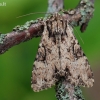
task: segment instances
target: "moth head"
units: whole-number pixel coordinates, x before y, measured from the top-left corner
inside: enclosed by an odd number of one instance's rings
[[[62,16],[63,15],[58,14],[60,13],[56,13],[52,15],[49,19],[49,20],[46,21],[47,28],[50,34],[50,36],[58,35],[62,34],[60,35],[64,34],[64,31],[67,25],[67,20],[64,20]]]

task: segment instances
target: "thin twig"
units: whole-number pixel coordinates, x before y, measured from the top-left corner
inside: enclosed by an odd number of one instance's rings
[[[27,28],[23,26],[22,27],[18,27],[14,28],[12,32],[5,34],[0,34],[0,54],[4,53],[6,51],[13,46],[18,44],[22,42],[24,42],[34,37],[38,37],[41,36],[42,30],[43,32],[43,27],[42,23],[39,23],[31,24],[31,22],[29,28],[25,29]]]

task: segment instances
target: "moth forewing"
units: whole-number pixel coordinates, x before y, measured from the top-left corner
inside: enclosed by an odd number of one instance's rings
[[[32,73],[32,87],[34,91],[38,91],[49,88],[50,87],[53,85],[63,77],[64,79],[69,81],[70,83],[76,85],[74,86],[80,85],[89,87],[92,86],[94,81],[92,72],[86,56],[84,54],[78,42],[73,33],[73,30],[71,26],[69,25],[68,20],[64,20],[62,16],[57,13],[55,14],[48,19],[50,20],[44,21],[44,30],[42,34],[40,46],[39,44],[38,52],[34,63],[34,67]]]
[[[54,43],[52,43],[52,39],[50,38],[49,37],[49,33],[47,29],[46,22],[43,24],[45,24],[44,31],[42,34],[41,43],[40,42],[41,46],[40,44],[39,47],[36,59],[34,63],[34,67],[32,73],[32,86],[30,86],[34,89],[33,90],[37,92],[41,90],[46,89],[50,87],[55,84],[55,77],[53,77],[54,75],[54,70],[55,70],[53,66],[54,66],[52,62],[52,59],[56,57],[53,55],[57,52],[53,51],[52,48],[55,49]],[[52,54],[51,53],[52,50]],[[40,58],[41,56],[41,60]]]
[[[71,54],[70,62],[71,64],[69,68],[69,71],[71,75],[70,74],[69,79],[72,84],[85,86],[90,87],[92,87],[94,82],[93,76],[93,72],[91,71],[89,63],[86,56],[85,55],[82,50],[79,44],[77,39],[75,37],[73,33],[73,30],[69,24],[68,23],[66,31],[68,35],[69,39],[67,37],[65,41],[70,42],[67,44],[70,44],[70,56]],[[74,61],[72,58],[74,55]]]

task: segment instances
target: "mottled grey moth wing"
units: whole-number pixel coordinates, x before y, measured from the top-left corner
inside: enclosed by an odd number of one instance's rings
[[[68,20],[64,20],[62,16],[57,13],[53,15],[48,19],[49,20],[44,21],[44,30],[42,34],[41,40],[39,46],[38,51],[35,62],[34,62],[32,74],[32,79],[31,83],[33,84],[31,86],[35,92],[36,90],[37,92],[41,90],[46,89],[54,85],[59,79],[63,78],[70,82],[72,84],[77,86],[78,85],[86,86],[89,87],[93,86],[94,78],[93,80],[93,75],[88,62],[87,58],[83,52],[78,42],[73,33],[73,31],[72,27],[68,24]]]

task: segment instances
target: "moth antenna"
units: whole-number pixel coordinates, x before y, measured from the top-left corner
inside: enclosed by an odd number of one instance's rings
[[[75,27],[74,28],[75,30],[82,42],[84,45],[84,42],[80,35],[79,34]]]
[[[17,18],[25,17],[26,16],[34,14],[49,14],[51,13],[43,12],[34,12],[36,13],[31,13],[20,16],[16,17]]]
[[[74,26],[69,22],[68,22],[75,30],[83,44],[84,44],[84,41],[83,40]]]

